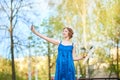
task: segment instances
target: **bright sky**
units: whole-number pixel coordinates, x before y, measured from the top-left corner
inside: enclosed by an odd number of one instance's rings
[[[29,2],[31,1],[35,3],[37,3],[32,6],[32,12],[36,12],[33,14],[37,15],[35,17],[34,15],[30,13],[28,14],[23,14],[30,19],[31,24],[29,24],[29,26],[33,23],[35,25],[39,26],[41,21],[44,19],[46,19],[53,15],[56,15],[57,14],[56,7],[62,0],[36,0],[32,1],[34,0],[29,0]],[[25,37],[27,38],[30,34],[29,35],[30,30],[29,27],[24,27],[27,26],[20,22],[16,25],[21,26],[16,28],[20,28],[16,30],[18,31],[15,31],[16,35],[19,34],[21,34],[21,36],[18,36],[23,38]],[[9,39],[4,39],[4,40],[2,39],[0,43],[1,44],[0,47],[0,56],[10,58],[10,55],[7,54],[9,54],[8,52],[9,50],[6,51],[6,46],[7,48],[9,43],[10,45],[10,43]],[[0,18],[1,18],[0,20],[0,24],[4,24],[2,23],[5,22],[7,22],[7,25],[9,23],[1,16],[6,15],[1,13]],[[0,38],[4,37],[5,33],[6,32],[3,30],[1,30]],[[52,6],[51,9],[48,5],[49,2],[49,4],[55,4],[50,6]],[[24,8],[24,10],[30,10],[30,8]],[[17,56],[21,56],[24,54],[20,54],[18,55]],[[28,50],[24,51],[24,53],[29,51],[26,51]],[[9,35],[9,33],[7,33],[5,34]],[[2,0],[1,0],[1,4],[2,2]],[[22,13],[24,13],[23,11]],[[5,25],[6,23],[4,23]],[[6,37],[8,37],[7,35]],[[16,57],[16,54],[15,56]]]

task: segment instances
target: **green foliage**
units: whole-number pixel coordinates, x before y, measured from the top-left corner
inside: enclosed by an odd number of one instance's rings
[[[62,0],[62,3],[59,5],[57,5],[57,14],[48,18],[43,19],[39,27],[35,25],[36,30],[37,30],[41,33],[51,38],[52,38],[60,40],[62,39],[61,35],[63,27],[67,26],[73,28],[74,32],[73,42],[77,44],[77,54],[81,54],[81,47],[85,47],[87,49],[89,48],[89,44],[95,47],[94,53],[91,60],[93,61],[91,62],[90,66],[94,65],[98,67],[97,68],[96,70],[100,68],[100,66],[104,63],[109,64],[107,65],[109,66],[104,68],[106,73],[111,74],[108,72],[113,72],[115,73],[119,71],[120,71],[120,70],[117,70],[116,60],[114,60],[111,53],[111,49],[115,48],[117,43],[118,44],[120,45],[120,9],[119,4],[120,6],[120,0]],[[44,59],[36,60],[36,58],[31,58],[32,62],[32,70],[34,73],[35,65],[40,61],[39,66],[40,64],[39,70],[40,80],[44,80],[47,78],[48,80],[48,68],[52,69],[51,70],[51,74],[55,74],[55,65],[57,49],[54,45],[50,44],[34,35],[30,33],[30,36],[27,38],[28,42],[27,49],[31,49],[32,53],[35,53],[35,56],[42,56],[46,57],[43,65],[41,61]],[[10,61],[6,60],[2,60],[0,64],[0,69],[4,71],[0,71],[0,80],[4,79],[6,80],[11,79],[11,65]],[[81,72],[82,77],[86,77],[86,67],[88,66],[81,64],[84,62],[82,61],[77,62],[79,63],[75,63],[76,70],[78,70],[77,66],[79,66],[80,74]],[[24,67],[23,70],[25,71],[17,71],[17,80],[24,80],[25,76],[23,75],[27,74],[28,68],[28,67]],[[94,74],[95,70],[91,68],[91,75]],[[29,58],[26,58],[26,59],[23,64],[27,64],[27,59]],[[17,63],[16,64],[16,69],[20,69]],[[35,79],[35,75],[32,75],[32,78]],[[48,56],[51,61],[49,64]],[[24,78],[22,77],[20,76],[24,76]],[[116,54],[116,52],[113,53]],[[78,72],[75,73],[78,74]],[[47,65],[50,64],[49,66]]]
[[[12,80],[11,75],[12,77],[12,75],[8,73],[0,72],[0,80]],[[22,77],[19,77],[17,74],[16,79],[19,80],[27,80]]]

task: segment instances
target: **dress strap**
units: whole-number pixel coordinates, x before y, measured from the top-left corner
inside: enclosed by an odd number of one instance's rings
[[[74,43],[72,42],[73,47],[74,45]]]
[[[60,45],[62,42],[63,41],[60,41]]]

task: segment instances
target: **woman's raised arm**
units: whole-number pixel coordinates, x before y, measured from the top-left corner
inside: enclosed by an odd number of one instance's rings
[[[60,41],[53,39],[43,35],[43,34],[40,33],[35,30],[34,26],[31,26],[31,31],[38,36],[43,39],[47,41],[56,45],[57,45],[61,42]]]

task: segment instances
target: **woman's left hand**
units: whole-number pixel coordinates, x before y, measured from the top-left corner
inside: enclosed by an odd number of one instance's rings
[[[87,54],[86,56],[83,56],[82,59],[86,58]]]

